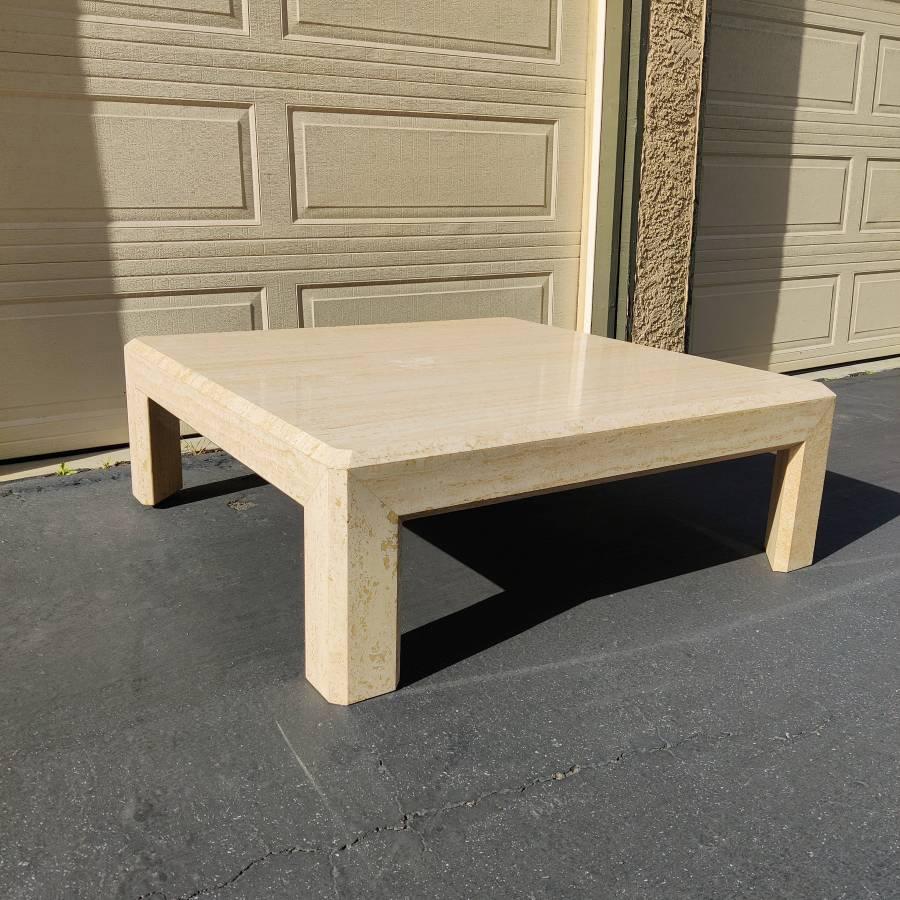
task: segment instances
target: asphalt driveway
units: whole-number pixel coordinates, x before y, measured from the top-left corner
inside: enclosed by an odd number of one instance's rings
[[[900,898],[900,372],[832,381],[839,401],[815,566],[789,575],[774,575],[760,552],[772,465],[767,455],[410,522],[401,542],[402,689],[350,708],[330,707],[302,679],[302,510],[222,453],[186,460],[186,489],[162,509],[142,509],[130,497],[128,467],[4,484],[0,492],[0,892],[3,898],[526,898]]]

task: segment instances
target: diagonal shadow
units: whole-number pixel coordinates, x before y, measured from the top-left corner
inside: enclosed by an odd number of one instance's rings
[[[409,684],[497,644],[586,601],[762,553],[774,457],[768,454],[409,521],[406,528],[501,588],[500,593],[403,633],[401,648],[401,684]],[[828,471],[815,559],[825,558],[900,515],[900,493]]]
[[[266,485],[269,483],[255,473],[237,476],[219,481],[215,481],[184,488],[165,500],[157,504],[156,509],[167,509],[226,495],[246,491]]]

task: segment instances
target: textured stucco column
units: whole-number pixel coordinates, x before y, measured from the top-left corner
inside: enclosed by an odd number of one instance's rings
[[[650,0],[646,68],[637,237],[636,241],[631,336],[636,343],[676,350],[685,350],[686,322],[694,216],[701,91],[707,0]]]

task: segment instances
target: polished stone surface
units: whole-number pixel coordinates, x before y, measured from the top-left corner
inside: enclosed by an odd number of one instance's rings
[[[354,467],[534,442],[827,399],[830,392],[820,383],[513,319],[494,318],[418,323],[146,337],[134,341],[127,351],[163,365],[169,378],[183,380],[240,416],[256,415],[259,427],[275,426],[302,451],[328,464]]]
[[[301,507],[221,454],[187,460],[185,492],[160,509],[140,509],[130,495],[128,468],[3,485],[0,499],[0,896],[14,900],[115,897],[316,898],[474,897],[675,898],[895,898],[898,882],[900,616],[900,374],[831,382],[839,400],[814,567],[774,576],[761,552],[772,458],[758,457],[413,521],[401,531],[402,690],[350,708],[329,707],[303,679]]]
[[[349,705],[395,690],[399,680],[398,577],[399,523],[403,518],[682,466],[778,450],[765,548],[773,570],[786,573],[812,563],[834,408],[834,395],[822,384],[508,318],[480,319],[240,333],[172,335],[132,339],[125,348],[133,495],[143,504],[154,507],[181,489],[180,419],[304,506],[306,677],[330,703]]]

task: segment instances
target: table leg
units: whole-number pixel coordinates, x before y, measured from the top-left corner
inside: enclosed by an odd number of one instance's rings
[[[787,572],[810,565],[813,558],[833,415],[833,402],[803,443],[777,451],[766,539],[766,551],[773,571]]]
[[[346,471],[328,470],[304,507],[306,677],[330,703],[345,705],[395,690],[399,675],[399,642],[397,605],[398,519],[375,495]]]
[[[132,492],[140,503],[154,506],[179,490],[182,485],[182,473],[179,420],[141,392],[129,385],[127,389],[128,419],[131,462]]]

